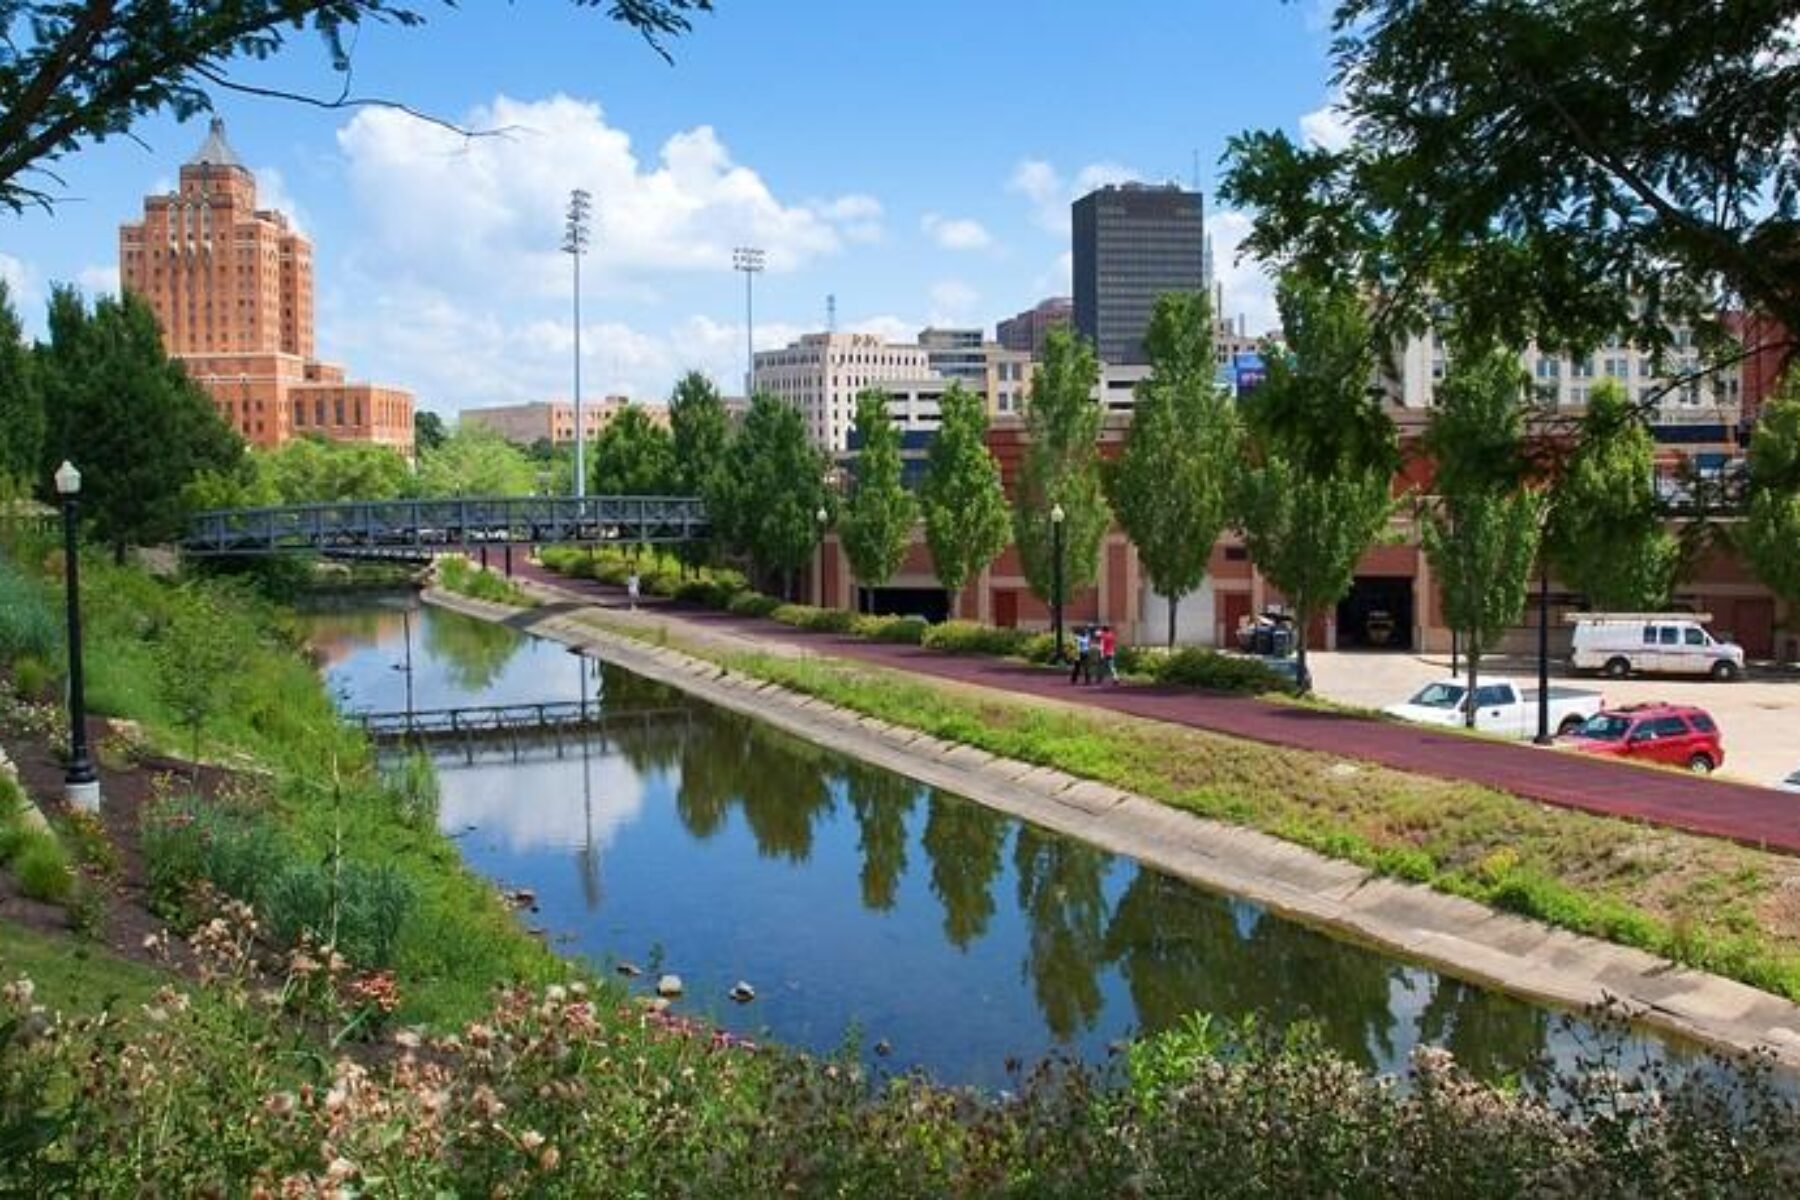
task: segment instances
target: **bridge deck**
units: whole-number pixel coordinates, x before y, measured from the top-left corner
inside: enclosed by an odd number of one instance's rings
[[[691,709],[677,706],[650,708],[609,709],[597,701],[565,701],[388,712],[353,712],[345,715],[375,741],[387,743],[444,740],[473,740],[535,732],[602,730],[623,724],[643,724],[691,715]]]

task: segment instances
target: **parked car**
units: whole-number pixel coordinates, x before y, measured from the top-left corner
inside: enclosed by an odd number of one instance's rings
[[[1521,739],[1535,736],[1538,728],[1538,690],[1521,688],[1504,678],[1478,682],[1474,697],[1476,713],[1476,730]],[[1465,726],[1467,682],[1452,678],[1430,683],[1404,703],[1387,706],[1383,713],[1409,722],[1443,726]],[[1569,688],[1549,689],[1549,729],[1557,734],[1570,733],[1603,709],[1604,700],[1598,692]]]
[[[1708,713],[1698,707],[1663,703],[1645,703],[1603,710],[1561,741],[1576,751],[1681,766],[1700,774],[1710,773],[1723,764],[1725,756],[1719,729]]]
[[[1777,790],[1796,793],[1800,793],[1800,767],[1785,777],[1775,785]]]
[[[1744,650],[1734,643],[1716,640],[1705,628],[1706,614],[1583,614],[1575,619],[1570,662],[1576,669],[1599,671],[1612,678],[1623,678],[1634,672],[1707,675],[1720,682],[1738,679],[1744,670]]]

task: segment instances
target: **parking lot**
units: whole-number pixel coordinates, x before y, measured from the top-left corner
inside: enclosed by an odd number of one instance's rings
[[[1768,786],[1800,767],[1800,677],[1756,676],[1732,683],[1672,677],[1634,678],[1619,681],[1572,673],[1552,662],[1552,686],[1582,687],[1600,692],[1609,705],[1658,700],[1696,705],[1710,712],[1722,730],[1726,758],[1720,776]],[[1396,653],[1314,651],[1308,657],[1318,694],[1342,703],[1376,709],[1405,699],[1425,684],[1450,674],[1447,655],[1424,656]],[[1535,664],[1510,658],[1482,668],[1483,674],[1509,678],[1522,687],[1535,687]]]

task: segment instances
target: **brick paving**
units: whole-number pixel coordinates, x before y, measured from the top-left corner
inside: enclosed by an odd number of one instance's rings
[[[709,630],[948,680],[1179,724],[1274,745],[1294,747],[1374,763],[1417,774],[1476,783],[1538,801],[1731,840],[1758,847],[1800,855],[1800,796],[1740,783],[1630,765],[1524,745],[1485,740],[1388,721],[1234,696],[1129,683],[1118,687],[1070,686],[1066,672],[980,656],[953,656],[913,646],[869,642],[648,598],[639,607]],[[530,564],[514,573],[577,595],[599,607],[624,608],[622,589],[556,575]]]

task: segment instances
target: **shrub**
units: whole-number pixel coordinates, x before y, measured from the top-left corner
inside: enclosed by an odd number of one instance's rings
[[[1057,661],[1055,636],[1052,632],[1029,633],[1023,638],[1014,654],[1019,657],[1036,664],[1047,664]],[[1070,650],[1066,645],[1064,650]]]
[[[930,648],[953,654],[985,654],[1001,656],[1021,655],[1033,636],[1029,632],[1017,629],[992,627],[969,621],[953,620],[930,627],[923,635],[922,644]]]
[[[23,654],[13,660],[11,667],[12,686],[19,696],[29,701],[40,702],[51,700],[60,684],[60,673],[48,665],[43,659],[31,654]]]
[[[677,600],[713,608],[728,608],[735,596],[741,592],[742,588],[732,588],[727,584],[715,579],[698,578],[682,581],[677,584],[672,594]]]
[[[1288,682],[1256,660],[1223,654],[1207,649],[1188,647],[1163,656],[1155,666],[1155,679],[1160,683],[1211,690],[1253,693],[1288,690]]]
[[[358,967],[383,968],[392,963],[399,936],[413,905],[412,889],[398,873],[386,865],[371,867],[344,861],[335,871],[328,865],[306,863],[289,865],[270,878],[263,892],[259,911],[273,940],[281,946],[297,945],[305,936],[320,944],[330,944]]]
[[[483,600],[525,607],[531,603],[530,599],[516,584],[487,570],[478,568],[461,556],[446,556],[437,561],[437,575],[439,584],[449,590]]]
[[[850,624],[851,631],[862,637],[877,641],[919,645],[930,626],[923,618],[912,616],[865,616],[855,616]]]
[[[9,559],[0,555],[0,662],[15,662],[26,655],[46,661],[58,661],[61,657],[61,628],[55,611],[44,591]]]
[[[414,750],[384,771],[384,793],[394,806],[403,823],[413,829],[426,830],[435,828],[439,812],[440,787],[431,758],[420,750]]]
[[[733,596],[727,606],[732,614],[757,617],[768,617],[783,604],[780,600],[757,592],[746,590]]]
[[[824,608],[799,604],[782,604],[771,613],[772,618],[783,623],[815,631],[843,633],[851,631],[856,615],[846,610]]]
[[[261,815],[238,808],[203,804],[190,798],[159,803],[147,813],[141,840],[153,907],[174,919],[192,917],[181,909],[196,883],[206,882],[227,896],[256,905],[259,888],[276,874],[291,855],[274,825]]]
[[[60,904],[68,899],[73,890],[75,879],[71,860],[60,842],[49,831],[33,830],[26,834],[13,859],[11,868],[20,889],[27,897],[42,901]]]

